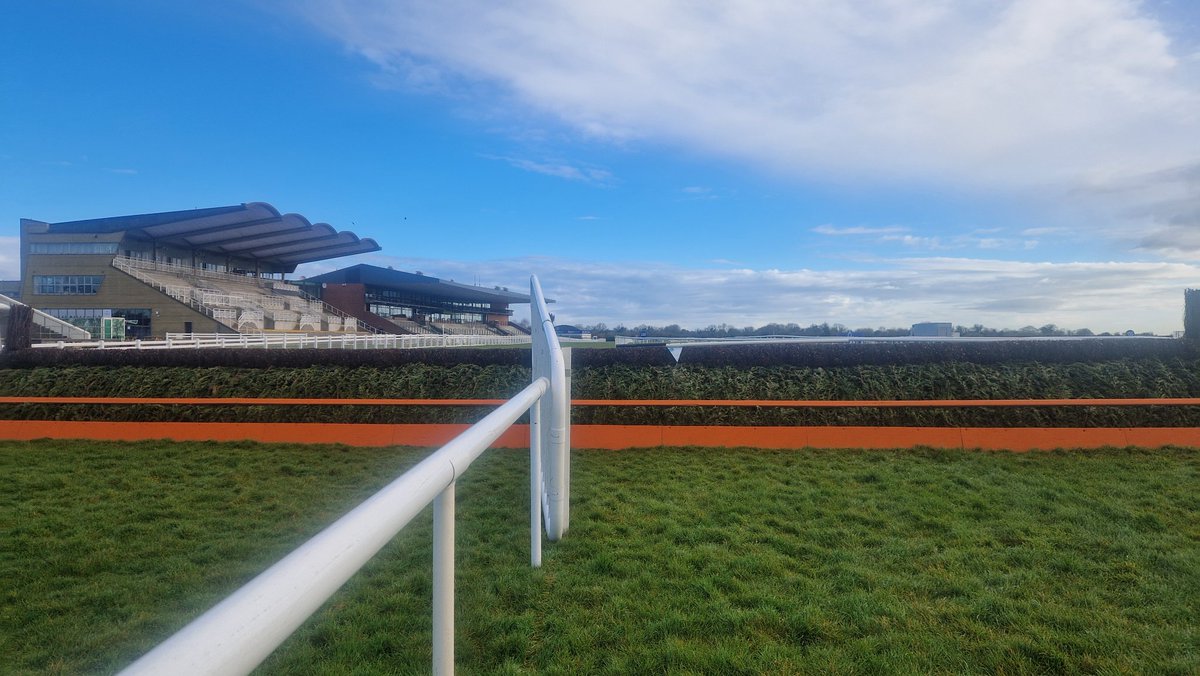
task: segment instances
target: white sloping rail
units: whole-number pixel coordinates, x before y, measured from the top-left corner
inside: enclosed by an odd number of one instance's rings
[[[455,482],[478,457],[527,410],[545,434],[541,436],[531,429],[531,458],[535,466],[543,460],[554,471],[544,479],[536,466],[531,468],[531,524],[538,526],[537,508],[545,505],[547,529],[556,540],[566,529],[565,457],[569,451],[562,442],[569,412],[563,356],[555,338],[535,276],[530,285],[535,291],[534,322],[551,330],[536,337],[543,349],[534,351],[535,376],[528,387],[464,432],[125,669],[123,675],[247,674],[260,663],[427,505],[433,503],[433,672],[441,674],[453,673],[454,644],[454,510]],[[540,537],[536,535],[532,555],[533,565],[540,564]],[[550,406],[541,405],[548,397]]]
[[[33,307],[33,321],[34,325],[71,340],[91,340],[91,334],[85,330]],[[6,313],[12,306],[24,304],[7,296],[0,294],[0,313]]]

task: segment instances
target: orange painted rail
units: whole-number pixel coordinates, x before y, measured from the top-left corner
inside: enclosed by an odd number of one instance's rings
[[[1200,398],[1080,398],[1074,399],[863,400],[632,400],[576,399],[571,401],[572,406],[609,407],[774,407],[849,408],[972,407],[1171,406],[1200,406]],[[227,405],[288,406],[305,405],[328,406],[491,406],[503,404],[504,399],[421,399],[239,398],[83,397],[18,397],[0,396],[0,404],[173,405]]]
[[[1090,448],[1131,445],[1153,447],[1172,445],[1200,447],[1200,427],[1166,428],[1002,428],[821,426],[807,427],[634,425],[572,425],[572,438],[575,448],[617,449],[662,446],[789,448],[901,448],[917,446],[1020,451],[1059,448]],[[131,441],[156,439],[314,443],[338,443],[355,446],[441,446],[463,431],[468,424],[256,423],[221,423],[62,421],[0,420],[0,439],[72,438]],[[573,400],[573,406],[890,408],[911,407],[1186,406],[1200,406],[1200,398],[1125,398],[1117,399],[895,400]],[[361,399],[73,397],[0,397],[0,404],[172,405],[287,406],[493,406],[505,402],[497,399]],[[514,426],[495,443],[496,447],[528,447],[528,426]]]
[[[748,447],[768,449],[815,448],[838,449],[854,448],[885,449],[925,446],[940,448],[1025,451],[1061,448],[1083,449],[1110,446],[1137,446],[1155,448],[1170,445],[1200,448],[1200,428],[937,428],[915,427],[809,427],[572,425],[571,437],[574,448],[615,450],[659,446]],[[167,439],[178,441],[254,441],[276,443],[324,443],[366,447],[380,447],[404,445],[434,447],[443,445],[469,427],[465,424],[213,423],[49,421],[0,421],[0,440],[29,440],[42,438],[132,441]],[[514,425],[492,445],[501,448],[528,448],[528,425]]]

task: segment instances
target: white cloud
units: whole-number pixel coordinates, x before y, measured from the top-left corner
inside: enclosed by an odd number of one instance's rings
[[[585,134],[602,138],[663,140],[795,175],[943,181],[980,187],[1064,185],[1154,171],[1200,159],[1200,66],[1184,46],[1175,44],[1145,6],[1132,0],[1015,0],[1001,4],[986,0],[866,0],[854,3],[780,3],[760,0],[718,3],[654,0],[636,3],[571,3],[525,0],[497,4],[466,0],[420,3],[379,0],[311,1],[305,10],[313,22],[399,79],[435,80],[463,95],[481,88],[505,101],[559,120]]]
[[[739,326],[794,322],[802,325],[834,321],[852,327],[903,327],[924,320],[1014,328],[1052,323],[1065,327],[1101,331],[1148,330],[1165,333],[1181,328],[1183,289],[1200,279],[1200,265],[1177,263],[1027,263],[975,258],[903,258],[886,261],[868,270],[758,270],[741,267],[688,268],[654,263],[585,262],[548,257],[533,257],[471,262],[391,257],[371,254],[348,261],[328,262],[328,270],[358,261],[416,271],[446,279],[477,280],[481,286],[505,286],[515,290],[527,288],[529,273],[537,273],[548,296],[556,298],[555,314],[565,323],[681,325],[694,328],[723,323]],[[325,271],[318,266],[306,266],[306,275]]]
[[[898,233],[906,232],[908,228],[901,226],[869,227],[861,226],[837,227],[829,224],[823,224],[812,228],[812,232],[819,234],[833,236],[868,235],[888,235]]]
[[[494,156],[484,156],[488,159],[501,160],[518,169],[563,179],[598,184],[605,184],[611,182],[613,177],[609,171],[597,168],[576,166],[565,162],[543,161],[537,161],[521,158]]]
[[[880,238],[880,241],[887,243],[896,243],[906,247],[925,250],[935,250],[951,248],[951,246],[943,243],[942,239],[938,237],[919,236],[908,234],[901,234],[897,235],[886,235]]]
[[[680,324],[836,321],[851,325],[899,325],[926,318],[1000,326],[1048,323],[1104,330],[1178,328],[1182,287],[1196,284],[1200,234],[1200,68],[1195,32],[1155,16],[1164,5],[1127,0],[872,0],[850,3],[652,0],[635,3],[447,0],[429,3],[383,0],[308,0],[304,12],[314,24],[377,66],[381,80],[468,100],[493,120],[503,117],[543,130],[550,119],[592,140],[686,150],[803,181],[845,182],[864,192],[881,185],[919,195],[989,196],[991,203],[1016,201],[1046,217],[1014,231],[820,225],[812,233],[891,248],[892,256],[919,251],[954,252],[962,258],[911,259],[868,271],[708,269],[536,259],[488,262],[487,266],[511,285],[528,270],[538,270],[570,321]],[[1026,251],[1100,240],[1117,243],[1122,252],[1180,263],[1013,263],[997,261],[999,251]],[[571,163],[498,158],[526,171],[604,184],[612,179]],[[424,261],[429,273],[465,279],[472,264]],[[711,194],[694,184],[681,189],[691,199]]]
[[[0,236],[0,279],[9,280],[13,280],[20,279],[20,260],[19,256],[20,246],[20,242],[19,237],[9,236]]]
[[[1200,253],[1200,163],[1139,175],[1126,177],[1091,186],[1098,207],[1109,209],[1118,215],[1105,220],[1109,236],[1122,240],[1130,247],[1138,251],[1170,259],[1195,260]]]

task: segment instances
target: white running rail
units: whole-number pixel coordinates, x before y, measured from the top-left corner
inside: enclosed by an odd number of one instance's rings
[[[540,512],[543,505],[549,539],[557,540],[567,528],[567,435],[569,399],[563,353],[558,345],[537,278],[531,277],[532,312],[537,332],[533,382],[513,398],[162,643],[120,673],[128,675],[247,674],[260,663],[427,505],[433,503],[433,673],[454,673],[454,530],[455,482],[486,449],[528,409],[531,416],[531,564],[540,566]],[[414,669],[416,665],[397,665],[398,669]],[[547,467],[544,478],[539,468]]]
[[[54,341],[33,344],[34,348],[135,349],[139,350],[162,349],[229,348],[239,347],[273,349],[293,348],[368,349],[457,347],[530,344],[531,336],[442,335],[438,334],[404,335],[392,334],[321,334],[315,335],[295,333],[254,333],[202,334],[168,333],[165,340],[92,341],[88,342]]]

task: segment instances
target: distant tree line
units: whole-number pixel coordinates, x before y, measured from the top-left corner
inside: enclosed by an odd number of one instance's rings
[[[592,325],[577,325],[580,329],[596,337],[609,338],[615,336],[643,336],[677,338],[730,338],[778,335],[823,337],[834,336],[875,337],[894,337],[910,335],[910,328],[851,328],[839,323],[825,323],[802,326],[795,323],[771,323],[758,327],[737,327],[726,324],[712,325],[699,329],[687,329],[675,324],[664,326],[654,326],[645,324],[629,327],[622,324],[610,327],[603,322]],[[1025,337],[1048,336],[1102,336],[1129,335],[1131,331],[1120,331],[1096,333],[1087,328],[1066,329],[1050,323],[1039,327],[1030,325],[1015,329],[1008,328],[996,329],[976,324],[971,326],[955,326],[954,331],[964,337]],[[1140,333],[1136,335],[1152,335],[1149,333]]]

